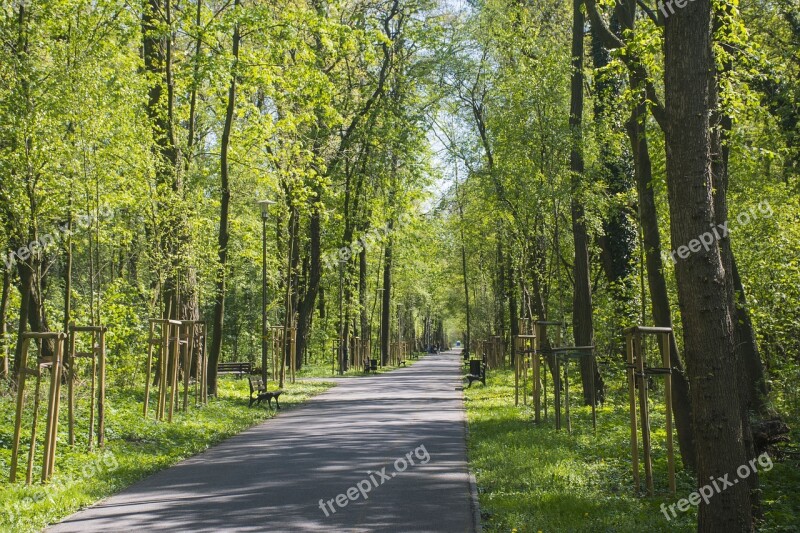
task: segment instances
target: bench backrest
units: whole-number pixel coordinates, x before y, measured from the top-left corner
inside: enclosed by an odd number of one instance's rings
[[[263,390],[263,382],[261,378],[256,376],[250,376],[249,379],[250,393],[258,391]]]
[[[250,371],[252,365],[248,362],[220,362],[217,367],[219,371]]]

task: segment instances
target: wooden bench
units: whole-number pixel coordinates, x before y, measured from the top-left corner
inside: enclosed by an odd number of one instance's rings
[[[369,359],[364,361],[364,372],[368,374],[371,370],[373,373],[377,372],[378,368],[378,360],[376,359]]]
[[[238,379],[242,377],[242,376],[252,374],[253,364],[249,362],[219,362],[217,368],[218,374],[236,374]]]
[[[276,400],[276,408],[280,410],[279,397],[283,392],[283,390],[267,391],[263,381],[259,376],[250,376],[249,381],[250,393],[249,408],[255,403],[259,406],[263,400],[267,400],[270,408],[272,408],[271,402],[273,398]]]
[[[468,381],[468,388],[472,386],[473,381],[480,381],[485,387],[486,383],[486,365],[485,361],[475,359],[469,361],[469,373],[465,376]]]

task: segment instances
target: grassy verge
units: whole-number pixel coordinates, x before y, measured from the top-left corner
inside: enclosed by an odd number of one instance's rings
[[[533,422],[533,408],[514,405],[513,373],[509,371],[489,371],[488,388],[478,384],[464,392],[469,426],[469,453],[471,469],[476,475],[484,530],[488,532],[534,532],[688,532],[696,530],[696,511],[694,507],[667,520],[661,509],[662,504],[669,506],[695,490],[694,478],[685,472],[678,472],[676,497],[670,496],[667,489],[662,404],[652,403],[652,419],[656,496],[643,498],[633,493],[629,444],[630,432],[628,408],[625,402],[608,402],[597,414],[598,425],[596,435],[592,430],[590,409],[578,407],[579,383],[573,389],[572,434],[554,429],[552,405],[549,419],[537,426]],[[796,496],[800,481],[797,465],[790,462],[775,462],[774,468],[761,474],[765,520],[760,526],[761,531],[796,531],[796,520],[800,507]],[[611,391],[614,398],[624,398],[620,391]]]
[[[61,408],[61,414],[55,474],[50,484],[25,486],[23,482],[8,484],[14,416],[14,399],[9,395],[0,398],[0,459],[2,478],[0,485],[0,531],[36,531],[137,481],[146,476],[196,454],[245,429],[275,415],[264,408],[247,408],[247,400],[249,393],[247,379],[220,379],[218,399],[210,399],[208,406],[176,414],[173,424],[141,418],[143,391],[109,391],[107,399],[106,430],[106,448],[101,452],[86,451],[88,416],[85,412],[86,398],[78,406],[85,406],[77,422],[77,444],[71,450],[66,441],[66,408]],[[330,383],[315,382],[291,384],[281,398],[282,408],[290,408],[331,387]],[[23,430],[20,465],[21,477],[24,481],[28,449],[29,429],[26,441]],[[41,458],[37,457],[34,480],[39,479]],[[37,456],[41,455],[41,442],[37,446]],[[31,420],[29,411],[26,422]]]

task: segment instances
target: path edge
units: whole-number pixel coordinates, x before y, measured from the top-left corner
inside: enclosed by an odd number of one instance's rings
[[[474,533],[482,533],[481,517],[479,500],[477,486],[477,480],[470,466],[469,457],[469,427],[466,410],[465,397],[465,389],[463,386],[463,376],[461,392],[462,406],[464,415],[463,418],[465,442],[465,448],[467,459],[467,469],[469,481],[470,493],[470,503],[473,526]]]

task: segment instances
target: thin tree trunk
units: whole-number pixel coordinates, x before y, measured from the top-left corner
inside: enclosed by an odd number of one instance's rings
[[[360,321],[360,333],[362,340],[371,339],[371,333],[369,317],[367,313],[367,277],[368,273],[367,256],[366,248],[362,248],[359,254],[359,268],[358,281],[359,299]]]
[[[230,198],[229,167],[229,153],[231,132],[233,124],[237,90],[237,69],[240,41],[240,32],[238,22],[233,28],[232,49],[233,63],[231,67],[231,77],[228,92],[228,98],[221,141],[220,166],[220,189],[221,193],[218,241],[218,255],[219,263],[216,274],[215,295],[213,314],[213,330],[208,361],[208,375],[207,380],[209,394],[216,395],[217,389],[217,365],[220,359],[222,349],[225,306],[228,246],[230,237],[229,228],[229,210]],[[234,0],[234,11],[239,7],[239,0]]]
[[[642,99],[635,107],[630,119],[626,124],[634,158],[634,168],[637,187],[640,223],[642,227],[645,263],[654,326],[673,328],[666,282],[664,277],[661,250],[661,244],[654,192],[652,188],[652,169],[645,123],[646,105]],[[671,377],[673,390],[672,403],[678,436],[679,447],[684,465],[691,470],[695,470],[696,464],[689,383],[687,379],[675,335],[671,335],[670,350],[673,372]],[[641,86],[632,74],[632,85],[637,87]]]
[[[508,279],[506,288],[509,308],[510,330],[510,348],[511,360],[514,361],[518,354],[516,352],[516,344],[513,338],[519,334],[519,317],[517,301],[517,292],[516,281],[517,279],[516,270],[513,264],[513,259],[510,249],[506,259],[506,267],[508,274]]]
[[[462,199],[459,195],[459,185],[457,171],[456,167],[455,192],[459,215],[459,227],[461,243],[461,254],[462,272],[465,301],[466,329],[464,348],[464,359],[470,359],[471,324],[471,314],[469,292],[466,245],[464,230],[464,221],[463,204]]]
[[[573,174],[573,196],[571,202],[572,225],[575,256],[573,271],[574,286],[573,307],[573,328],[576,346],[588,346],[594,344],[589,256],[589,239],[586,225],[584,208],[578,197],[581,181],[584,171],[582,124],[583,104],[583,93],[584,17],[581,10],[582,0],[573,0],[572,69],[571,84],[570,125],[572,140],[570,167]],[[604,384],[593,359],[581,358],[581,371],[584,402],[587,406],[592,404],[591,389],[593,380],[597,400],[604,396]]]
[[[504,344],[506,341],[505,305],[506,299],[506,281],[507,277],[506,270],[506,264],[504,244],[505,240],[503,232],[503,225],[501,224],[497,231],[496,254],[496,263],[497,279],[494,287],[496,307],[495,308],[495,323],[496,331]],[[512,353],[512,364],[514,363]]]
[[[380,339],[381,359],[382,365],[387,365],[389,361],[390,320],[391,313],[390,312],[392,280],[392,261],[393,237],[391,233],[393,228],[393,221],[391,218],[387,225],[389,234],[384,252],[383,285],[381,317],[381,335]]]
[[[11,281],[11,274],[10,269],[6,269],[3,274],[2,298],[0,300],[0,342],[2,342],[3,350],[2,356],[3,360],[1,377],[7,377],[9,373],[9,339],[7,339],[7,322],[6,320]]]
[[[19,363],[21,359],[22,346],[23,342],[23,335],[27,330],[28,318],[30,314],[31,301],[32,297],[32,273],[29,265],[23,262],[17,262],[20,281],[20,300],[19,319],[13,371],[16,373],[19,369]]]

